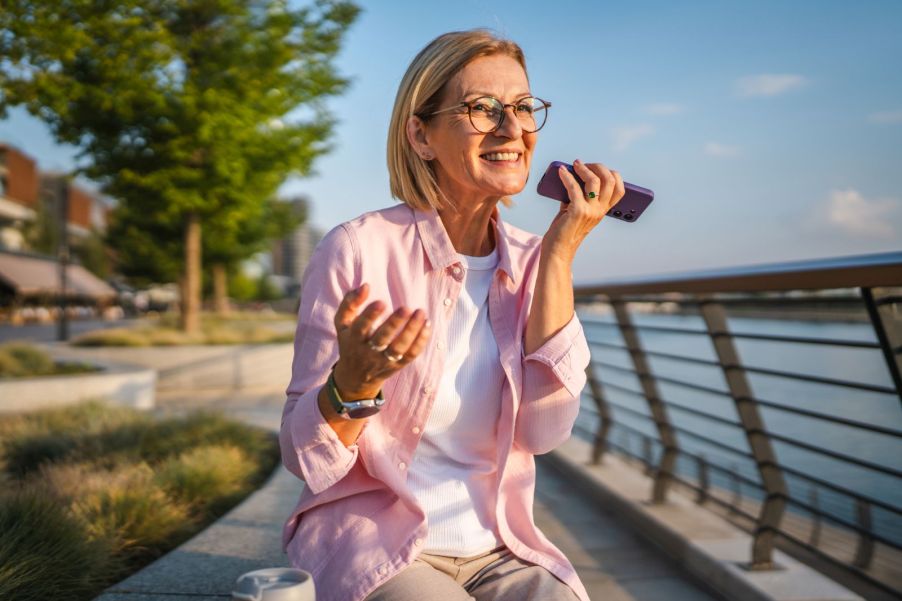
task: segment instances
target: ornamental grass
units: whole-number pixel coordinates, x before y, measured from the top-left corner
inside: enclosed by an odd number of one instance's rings
[[[114,328],[89,332],[73,339],[72,345],[87,347],[112,346],[135,347],[160,346],[260,344],[292,342],[294,335],[294,322],[291,316],[263,316],[252,313],[238,313],[231,316],[222,316],[210,314],[202,314],[201,323],[201,331],[196,334],[188,334],[178,329],[177,316],[165,315],[156,320],[129,328]]]
[[[158,419],[130,409],[110,407],[96,403],[0,418],[0,556],[0,599],[86,600],[186,540],[221,515],[259,486],[278,464],[278,446],[273,434],[208,412]]]

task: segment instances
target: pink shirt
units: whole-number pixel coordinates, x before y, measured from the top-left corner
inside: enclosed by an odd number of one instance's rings
[[[330,231],[317,247],[304,278],[291,379],[280,432],[282,457],[285,467],[307,483],[283,530],[283,542],[292,565],[313,573],[319,601],[358,601],[415,560],[427,536],[426,517],[406,483],[407,471],[423,431],[444,366],[444,351],[438,341],[447,339],[448,320],[462,287],[463,271],[454,269],[458,258],[436,210],[420,211],[403,204],[365,214]],[[536,351],[524,356],[523,337],[537,277],[541,238],[502,222],[496,208],[493,218],[500,261],[489,292],[489,315],[505,376],[497,434],[497,494],[494,507],[500,537],[513,554],[547,569],[571,587],[583,601],[589,598],[571,563],[534,525],[532,514],[535,479],[534,455],[549,452],[568,438],[576,416],[590,354],[577,316]],[[383,389],[387,401],[379,415],[370,418],[355,445],[344,446],[318,410],[317,396],[339,354],[333,318],[344,294],[366,282],[371,286],[367,303],[377,299],[386,302],[385,317],[399,305],[424,309],[432,322],[433,336],[424,353],[386,382]],[[474,503],[489,503],[488,499],[474,498]]]

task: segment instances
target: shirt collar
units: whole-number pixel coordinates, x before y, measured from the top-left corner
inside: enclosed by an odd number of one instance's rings
[[[436,209],[432,207],[424,210],[412,209],[414,216],[419,236],[432,269],[446,269],[459,261],[457,252],[454,248]],[[493,210],[490,220],[495,230],[495,240],[498,251],[498,269],[504,271],[512,283],[516,284],[510,254],[509,241],[505,223],[501,219],[497,205]]]

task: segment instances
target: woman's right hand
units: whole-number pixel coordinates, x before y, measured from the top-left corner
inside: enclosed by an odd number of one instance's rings
[[[376,319],[385,311],[385,304],[376,300],[360,310],[370,291],[367,283],[360,287],[346,294],[338,308],[334,319],[339,347],[339,359],[334,369],[334,379],[340,395],[344,400],[356,400],[376,397],[386,379],[414,360],[425,348],[431,333],[431,324],[421,308],[413,311],[403,306],[398,308],[374,330]]]

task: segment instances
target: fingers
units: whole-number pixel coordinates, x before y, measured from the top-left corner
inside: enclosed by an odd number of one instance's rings
[[[592,173],[596,182],[599,187],[595,188],[597,196],[603,207],[610,208],[613,204],[612,198],[618,181],[611,171],[604,165],[600,163],[585,164],[580,161],[578,161],[574,163],[575,168],[577,163],[587,171]],[[587,192],[591,189],[587,187]]]
[[[615,170],[611,170],[611,172],[614,176],[616,180],[615,191],[612,199],[613,201],[611,205],[607,208],[610,208],[617,204],[625,195],[625,186],[622,177],[619,172]]]
[[[369,288],[368,284],[363,284],[359,288],[349,291],[343,298],[336,311],[334,322],[337,331],[340,331],[350,326],[356,317],[359,309],[369,294]]]
[[[421,327],[399,363],[405,365],[411,362],[424,351],[431,336],[431,322],[427,319]]]
[[[568,194],[571,203],[578,204],[585,203],[584,193],[577,179],[563,165],[559,169],[559,176]]]
[[[368,340],[379,349],[385,349],[393,341],[398,330],[406,324],[411,317],[411,313],[408,308],[403,306],[398,308],[377,328],[369,336]],[[390,352],[396,353],[394,349]],[[418,312],[422,315],[422,310]]]
[[[414,345],[421,336],[425,335],[427,339],[431,327],[426,317],[425,312],[417,309],[413,314],[403,328],[394,338],[389,345],[386,352],[398,356],[402,357],[400,363],[405,364],[410,362],[418,356],[419,352],[412,353]]]

